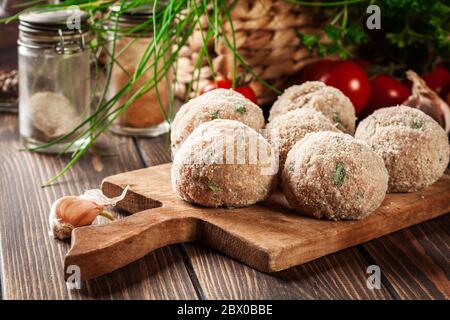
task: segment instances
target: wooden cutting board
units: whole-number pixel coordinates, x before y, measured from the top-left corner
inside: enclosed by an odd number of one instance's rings
[[[417,193],[387,195],[381,207],[366,219],[358,221],[343,221],[335,222],[310,218],[299,214],[290,209],[280,190],[265,202],[250,207],[234,209],[218,208],[206,208],[187,203],[177,198],[172,190],[170,178],[170,164],[158,166],[124,173],[106,178],[102,184],[102,191],[109,197],[118,196],[126,186],[131,185],[127,195],[117,206],[130,212],[130,216],[107,224],[84,227],[75,229],[72,235],[71,248],[65,259],[65,271],[71,265],[79,265],[82,280],[99,276],[116,270],[144,256],[154,250],[170,244],[189,242],[195,242],[215,249],[263,272],[273,272],[289,268],[410,226],[445,214],[450,211],[450,175],[445,175],[433,185]]]

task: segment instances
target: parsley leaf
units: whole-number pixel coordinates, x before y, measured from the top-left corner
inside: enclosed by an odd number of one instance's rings
[[[241,114],[242,115],[246,114],[247,113],[247,109],[243,106],[238,106],[240,107],[237,107],[235,111]]]
[[[220,111],[218,110],[217,110],[211,113],[211,120],[219,119],[220,115]]]
[[[345,164],[341,162],[337,162],[335,166],[335,168],[332,175],[332,180],[334,185],[338,187],[341,187],[344,183],[346,175],[346,171]]]

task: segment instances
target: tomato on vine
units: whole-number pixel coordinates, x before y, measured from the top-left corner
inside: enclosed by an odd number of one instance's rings
[[[201,93],[202,94],[209,91],[219,88],[230,89],[232,89],[232,81],[231,81],[227,79],[221,79],[216,79],[216,82],[212,81],[204,87],[202,88]],[[238,86],[233,89],[235,91],[240,93],[245,97],[254,103],[257,103],[257,98],[255,93],[251,87],[247,85],[245,86]]]

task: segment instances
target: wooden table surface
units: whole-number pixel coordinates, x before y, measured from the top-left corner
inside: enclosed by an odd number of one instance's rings
[[[449,215],[424,223],[285,271],[269,274],[259,272],[221,254],[193,244],[174,245],[157,250],[138,261],[111,274],[85,282],[79,290],[68,290],[63,279],[63,260],[70,243],[55,240],[48,235],[48,212],[53,201],[63,195],[77,195],[90,188],[97,188],[104,177],[121,172],[168,162],[170,159],[166,137],[147,139],[109,135],[101,140],[98,147],[106,157],[93,154],[86,155],[56,186],[41,188],[41,183],[51,177],[63,167],[68,158],[20,152],[17,114],[0,113],[0,188],[1,192],[0,209],[0,263],[1,298],[6,299],[448,299],[450,295],[450,233],[450,222]],[[13,68],[16,63],[15,52],[15,28],[0,26],[0,68]],[[381,286],[379,290],[366,288],[367,268],[371,265],[379,265],[381,272]]]

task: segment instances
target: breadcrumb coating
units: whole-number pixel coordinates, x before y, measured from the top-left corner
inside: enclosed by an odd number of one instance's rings
[[[255,104],[236,91],[229,89],[216,89],[205,93],[189,101],[180,108],[175,117],[171,127],[171,137],[172,149],[175,154],[180,146],[193,130],[201,124],[205,122],[217,119],[225,119],[236,120],[241,122],[256,130],[264,128],[265,123],[262,110]]]
[[[277,159],[271,146],[264,137],[251,128],[240,122],[232,120],[219,120],[204,123],[197,127],[181,146],[174,159],[171,172],[173,189],[180,198],[186,201],[209,207],[240,207],[250,205],[268,198],[276,185],[276,178],[278,166]]]
[[[447,136],[445,132],[434,119],[417,109],[404,106],[396,106],[379,109],[360,123],[355,134],[356,138],[366,142],[382,157],[389,173],[389,185],[388,192],[414,192],[432,184],[442,176],[449,162],[450,150]]]
[[[336,124],[337,128],[346,133],[353,134],[355,130],[355,123],[356,119],[354,107],[349,98],[344,95],[339,89],[326,85],[322,82],[314,81],[309,81],[299,85],[295,85],[286,89],[283,94],[279,96],[277,100],[272,107],[270,111],[269,122],[275,118],[292,110],[300,108],[311,108],[321,112],[333,123]]]
[[[283,168],[287,155],[296,142],[300,140],[308,133],[323,131],[329,131],[340,132],[322,113],[313,109],[305,108],[301,108],[290,111],[273,119],[267,126],[267,136],[269,141],[278,151],[280,168]]]
[[[301,213],[318,218],[323,218],[331,220],[357,220],[366,217],[380,206],[385,197],[388,184],[388,174],[382,159],[363,142],[357,140],[347,134],[327,131],[322,131],[308,134],[298,142],[294,146],[288,154],[282,173],[282,184],[284,193],[291,207]]]

